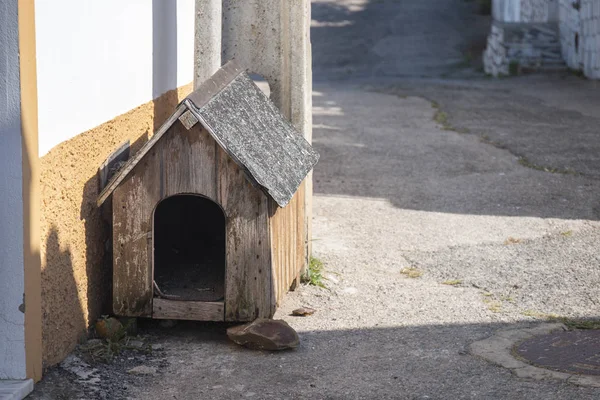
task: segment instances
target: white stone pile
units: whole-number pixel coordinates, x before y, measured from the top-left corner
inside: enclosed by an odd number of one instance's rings
[[[547,0],[521,0],[520,7],[520,22],[548,22],[550,19],[550,5],[551,1]]]
[[[568,0],[560,0],[560,12],[559,22],[563,57],[571,69],[582,71],[586,77],[593,79],[600,79],[600,1],[596,0],[582,0],[578,1]]]
[[[509,63],[507,55],[507,49],[504,40],[504,28],[499,24],[492,24],[490,35],[488,36],[487,45],[484,55],[484,69],[485,73],[496,77],[509,74]]]
[[[559,17],[559,27],[562,53],[563,57],[569,68],[574,70],[578,70],[581,68],[580,45],[581,31],[580,33],[580,13],[573,5],[573,0],[560,0]]]
[[[581,41],[580,46],[583,51],[582,57],[583,71],[586,76],[593,79],[600,79],[600,0],[582,0],[580,10],[581,32]]]
[[[580,71],[587,77],[593,79],[600,79],[600,0],[493,0],[494,20],[488,40],[488,45],[484,55],[485,72],[496,76],[509,73],[509,64],[514,63],[525,66],[533,66],[536,62],[536,54],[541,53],[540,66],[547,65],[553,67],[560,67],[554,56],[555,51],[552,45],[552,40],[540,35],[535,31],[545,31],[544,23],[551,28],[558,22],[560,41],[560,53],[569,68]],[[537,24],[537,28],[532,28],[524,40],[514,41],[510,32],[517,30],[527,31],[527,27],[514,25]],[[527,40],[531,41],[528,46]]]

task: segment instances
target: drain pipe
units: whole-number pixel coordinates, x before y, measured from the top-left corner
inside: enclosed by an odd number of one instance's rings
[[[194,53],[194,91],[207,79],[211,77],[221,66],[221,55],[222,49],[221,45],[222,33],[222,0],[195,0],[195,30]]]

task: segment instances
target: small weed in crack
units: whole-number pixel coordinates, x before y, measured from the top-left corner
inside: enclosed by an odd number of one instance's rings
[[[485,291],[481,293],[484,297],[482,301],[487,306],[488,310],[494,313],[502,313],[506,310],[504,307],[510,304],[515,305],[516,301],[510,294],[502,294],[498,296],[490,292]]]
[[[559,174],[574,175],[579,175],[576,171],[570,168],[563,169],[559,168],[551,167],[547,167],[538,165],[531,162],[525,157],[520,157],[518,161],[522,166],[540,171],[551,173]]]
[[[413,267],[409,267],[401,270],[400,273],[404,275],[409,278],[415,279],[421,277],[423,274],[423,272],[417,268]]]
[[[521,313],[522,315],[550,322],[559,322],[565,325],[568,329],[573,330],[577,329],[582,330],[596,329],[600,329],[600,320],[596,319],[582,319],[572,318],[561,316],[551,313],[546,313],[540,312],[533,310],[526,310]]]
[[[301,279],[302,283],[305,283],[310,285],[317,286],[323,288],[327,288],[323,282],[323,273],[324,265],[322,261],[315,257],[310,258],[309,266],[306,272]]]
[[[504,245],[507,245],[518,244],[522,242],[522,239],[511,237],[509,237],[505,240]]]
[[[462,280],[456,279],[452,280],[449,280],[442,282],[443,285],[456,286],[460,285],[462,282]]]
[[[490,311],[494,313],[498,313],[502,312],[502,303],[501,301],[493,300],[492,298],[488,297],[483,299],[483,301],[487,306],[487,307]]]
[[[488,144],[500,149],[506,150],[506,146],[498,142],[492,140],[488,135],[484,134],[483,133],[480,137],[480,141],[483,143]]]
[[[93,361],[98,362],[108,363],[112,362],[114,358],[120,354],[125,350],[131,350],[147,354],[151,352],[151,346],[139,338],[129,337],[129,333],[132,328],[132,320],[130,320],[122,326],[120,323],[118,329],[108,330],[105,338],[100,338],[88,341],[86,344],[81,345],[81,349],[90,356]],[[96,325],[96,329],[104,323],[108,321],[117,321],[105,315],[101,317]],[[133,341],[141,345],[132,346]]]
[[[449,121],[449,117],[447,113],[441,110],[439,103],[435,101],[431,101],[431,105],[436,111],[433,116],[433,120],[441,126],[443,130],[452,131],[465,134],[470,133],[469,129],[464,128],[460,129],[453,127]]]

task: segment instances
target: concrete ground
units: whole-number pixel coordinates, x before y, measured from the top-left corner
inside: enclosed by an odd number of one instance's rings
[[[124,354],[112,364],[86,365],[76,357],[49,372],[31,397],[35,399],[150,399],[496,399],[600,399],[600,390],[563,382],[526,380],[469,353],[469,344],[492,336],[499,329],[534,326],[549,317],[600,318],[600,92],[596,83],[571,76],[532,76],[490,80],[477,71],[476,56],[490,20],[475,13],[476,3],[462,0],[315,0],[313,4],[314,106],[314,145],[322,157],[314,172],[313,252],[325,264],[327,290],[309,285],[289,294],[276,315],[298,330],[302,343],[296,351],[272,354],[245,350],[226,341],[223,326],[183,323],[169,330],[150,325],[141,331],[160,349],[144,356]],[[318,309],[313,316],[301,318],[288,316],[299,305]],[[147,375],[128,375],[127,370],[136,365],[151,366]]]

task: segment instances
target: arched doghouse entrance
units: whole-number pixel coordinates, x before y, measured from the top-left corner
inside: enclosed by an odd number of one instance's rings
[[[154,271],[155,295],[172,300],[212,302],[224,300],[224,291],[226,255],[225,242],[225,215],[220,206],[211,200],[202,196],[185,194],[171,196],[161,201],[154,210],[153,227]]]

